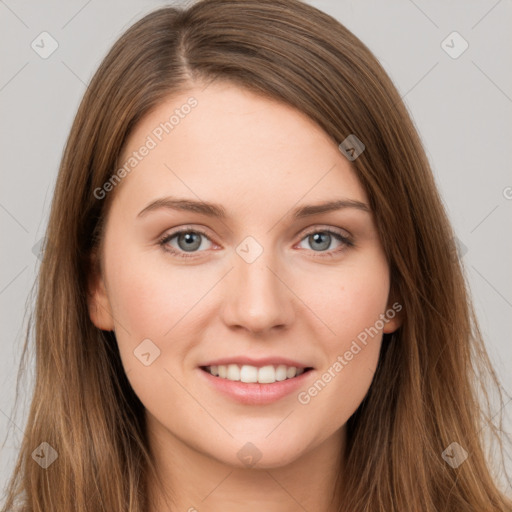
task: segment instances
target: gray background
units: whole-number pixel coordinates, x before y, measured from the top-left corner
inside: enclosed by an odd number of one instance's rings
[[[510,341],[512,310],[511,232],[512,194],[511,150],[512,140],[512,43],[510,33],[512,22],[512,4],[511,0],[455,1],[394,0],[390,1],[345,1],[326,0],[308,2],[334,16],[358,36],[377,56],[395,83],[412,115],[421,136],[459,241],[459,247],[487,346],[505,389],[511,392],[512,345]],[[0,0],[0,36],[2,52],[0,73],[1,159],[0,224],[1,228],[0,303],[2,334],[0,341],[0,435],[3,442],[8,428],[13,431],[0,453],[0,486],[4,486],[13,465],[16,447],[22,439],[25,420],[23,409],[15,418],[12,413],[18,364],[23,340],[23,317],[29,290],[34,280],[38,262],[33,249],[44,233],[56,175],[65,142],[80,100],[93,73],[112,44],[127,27],[148,12],[165,3],[156,1],[53,0],[44,2],[23,2],[19,0]],[[45,30],[59,43],[57,50],[44,60],[30,45]],[[469,43],[469,48],[456,59],[448,55],[441,44],[455,30]],[[461,48],[460,40],[447,40],[453,52]],[[510,416],[512,403],[508,402],[503,412]],[[26,394],[25,409],[30,401]]]

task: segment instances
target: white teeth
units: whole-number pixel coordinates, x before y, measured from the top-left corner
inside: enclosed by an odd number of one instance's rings
[[[240,381],[246,383],[273,383],[277,381],[283,381],[300,375],[305,372],[303,368],[299,369],[295,367],[288,367],[285,365],[279,365],[275,367],[271,364],[260,368],[249,365],[244,365],[240,366],[236,364],[230,364],[228,365],[213,365],[210,367],[206,367],[206,370],[213,375],[233,381]]]
[[[294,367],[289,367],[288,369],[287,367],[287,372],[286,374],[287,378],[291,378],[295,376],[296,372],[296,368]]]
[[[233,381],[239,381],[241,378],[241,372],[239,367],[235,364],[229,364],[227,368],[227,373],[226,378]]]
[[[287,367],[284,365],[280,365],[278,366],[277,366],[275,374],[276,381],[282,381],[286,379],[287,377]]]
[[[259,368],[258,373],[258,382],[261,383],[272,383],[276,381],[276,371],[273,366],[269,365],[270,366],[266,366]]]
[[[254,383],[258,381],[258,368],[252,366],[244,365],[243,365],[240,370],[240,379],[242,382],[249,383]]]

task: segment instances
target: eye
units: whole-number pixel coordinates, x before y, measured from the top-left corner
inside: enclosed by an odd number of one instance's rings
[[[194,252],[201,247],[202,243],[201,237],[205,237],[206,239],[211,241],[207,235],[203,231],[196,229],[188,229],[186,228],[164,236],[159,242],[159,245],[165,250],[179,257],[185,258],[196,257],[192,254],[188,254],[186,253],[192,251]],[[171,246],[170,241],[177,237],[178,248]]]
[[[304,241],[314,248],[314,252],[320,252],[319,257],[331,257],[342,251],[347,247],[351,247],[355,244],[346,236],[337,231],[330,229],[321,230],[317,229],[316,230],[308,232],[301,241],[301,243]],[[331,245],[332,241],[337,241],[341,243],[341,247],[337,249],[326,251]]]
[[[159,245],[166,251],[180,258],[191,258],[196,257],[194,253],[203,252],[198,250],[203,246],[202,237],[211,242],[207,234],[199,229],[186,228],[164,235],[159,241]],[[346,236],[337,231],[330,229],[326,229],[322,230],[317,228],[317,229],[309,232],[301,239],[301,243],[306,240],[313,248],[313,252],[320,252],[314,257],[332,257],[346,248],[354,246],[354,243]],[[330,246],[334,239],[342,245],[339,248],[326,251]],[[177,247],[170,243],[176,238]]]

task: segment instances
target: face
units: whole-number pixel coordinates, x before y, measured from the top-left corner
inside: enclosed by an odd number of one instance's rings
[[[101,329],[114,330],[127,378],[146,409],[150,435],[195,449],[199,453],[232,466],[243,466],[258,458],[258,468],[283,466],[339,435],[367,393],[376,369],[383,332],[393,332],[398,326],[399,319],[390,297],[389,269],[368,203],[368,199],[350,163],[334,143],[314,122],[297,110],[226,83],[217,83],[169,98],[139,123],[126,144],[121,161],[134,164],[119,184],[102,190],[115,194],[108,216],[101,253],[102,274],[91,281],[90,319]],[[307,209],[303,207],[338,201],[338,209]],[[193,206],[192,202],[215,203],[215,208]]]

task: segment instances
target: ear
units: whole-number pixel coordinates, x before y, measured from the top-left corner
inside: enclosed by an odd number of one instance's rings
[[[114,331],[114,325],[112,311],[110,303],[98,259],[97,254],[93,253],[91,256],[90,270],[88,278],[88,309],[90,318],[93,324],[101,330],[110,331]]]
[[[383,333],[391,333],[397,330],[401,326],[403,322],[404,314],[402,300],[398,297],[396,293],[392,292],[388,298],[388,303],[387,308],[385,313],[386,321],[383,329]]]

